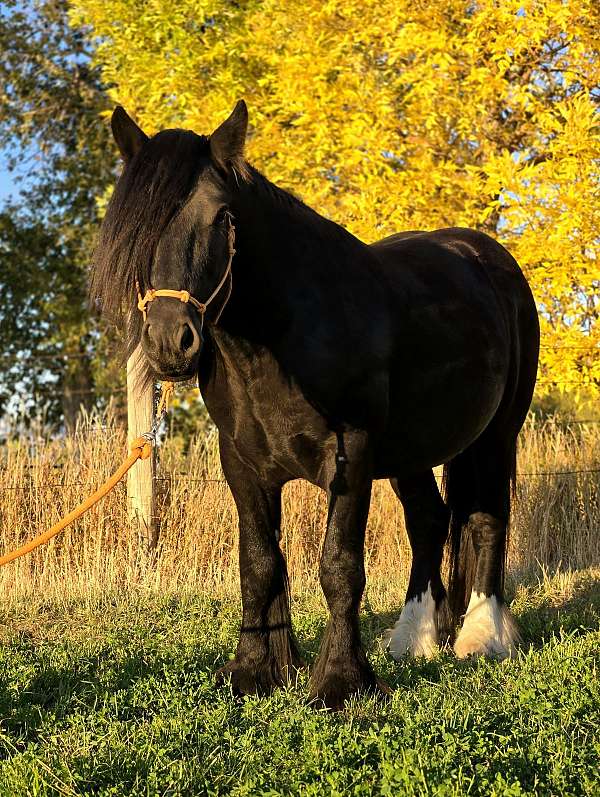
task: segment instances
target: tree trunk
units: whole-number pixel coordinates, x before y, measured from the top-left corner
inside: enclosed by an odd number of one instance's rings
[[[95,399],[90,361],[85,355],[66,362],[67,366],[64,373],[62,383],[62,406],[64,422],[67,433],[72,433],[75,429],[79,413],[82,408],[88,412],[93,406]]]

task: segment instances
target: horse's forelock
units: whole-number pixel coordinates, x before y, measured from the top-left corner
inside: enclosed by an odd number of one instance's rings
[[[150,285],[150,273],[157,246],[169,223],[184,205],[196,185],[203,161],[209,154],[208,139],[187,131],[169,130],[159,133],[148,141],[124,169],[109,203],[92,260],[90,291],[91,303],[110,319],[126,330],[128,351],[136,347],[141,331],[141,314],[136,311],[136,282],[143,293]]]

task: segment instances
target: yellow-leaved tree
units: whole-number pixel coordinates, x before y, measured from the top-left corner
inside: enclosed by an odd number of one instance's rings
[[[461,225],[481,228],[506,244],[524,269],[534,291],[543,322],[539,395],[557,388],[588,396],[600,393],[600,18],[598,0],[303,0],[252,0],[236,3],[225,0],[71,0],[73,21],[88,27],[113,98],[132,113],[148,133],[173,125],[208,134],[243,96],[250,108],[249,160],[269,177],[368,242],[401,229],[424,229]]]

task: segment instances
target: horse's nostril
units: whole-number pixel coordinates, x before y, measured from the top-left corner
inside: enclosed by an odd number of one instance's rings
[[[195,340],[194,335],[189,324],[185,324],[184,329],[181,335],[180,340],[180,346],[182,351],[186,352],[194,346]]]

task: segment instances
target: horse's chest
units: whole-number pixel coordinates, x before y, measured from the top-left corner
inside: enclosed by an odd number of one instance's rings
[[[307,400],[300,389],[276,367],[269,368],[263,363],[260,369],[228,371],[227,380],[219,380],[204,392],[208,410],[222,435],[226,435],[233,443],[240,457],[258,473],[266,478],[284,481],[293,478],[303,478],[317,482],[325,448],[331,443],[332,433],[323,417]]]

